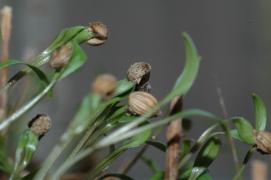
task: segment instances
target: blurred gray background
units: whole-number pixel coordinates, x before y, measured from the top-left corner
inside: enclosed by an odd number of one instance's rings
[[[37,53],[44,50],[62,28],[78,25],[86,25],[91,21],[99,20],[107,24],[110,31],[110,37],[105,45],[98,47],[83,46],[88,55],[88,62],[79,72],[59,83],[56,88],[54,99],[45,99],[42,103],[35,107],[33,114],[37,112],[48,113],[54,121],[54,127],[40,145],[36,158],[42,160],[48,153],[68,124],[83,96],[88,93],[90,84],[97,73],[104,72],[112,73],[120,79],[125,77],[126,71],[130,64],[136,61],[145,61],[151,63],[153,69],[151,73],[151,81],[153,94],[161,99],[164,95],[168,93],[182,69],[184,61],[184,54],[181,34],[184,30],[191,35],[202,57],[200,73],[194,86],[185,99],[185,108],[194,107],[204,109],[222,116],[217,91],[217,87],[221,88],[229,116],[241,115],[253,121],[253,112],[251,98],[251,93],[256,92],[265,100],[268,110],[271,111],[271,88],[270,83],[271,69],[271,23],[270,18],[271,0],[206,0],[202,1],[192,0],[150,0],[146,1],[118,0],[111,1],[99,0],[46,0],[0,0],[0,6],[7,5],[12,6],[14,15],[11,48],[11,57],[19,59],[23,57],[30,51]],[[234,172],[232,158],[227,143],[224,143],[222,152],[211,167],[211,175],[216,179],[231,179]],[[128,174],[137,179],[147,179],[152,174],[140,161]],[[196,138],[207,126],[206,122],[199,120],[193,120],[193,131],[189,135]],[[156,160],[162,169],[164,165],[164,154],[150,147],[147,153]],[[245,145],[237,144],[241,160],[247,148]],[[112,170],[117,170],[122,161],[126,160],[128,156],[124,156],[115,163]],[[263,159],[270,164],[270,156],[255,156]],[[245,172],[248,178],[251,174],[248,167]],[[129,157],[137,151],[128,152]],[[165,139],[163,134],[160,139]]]

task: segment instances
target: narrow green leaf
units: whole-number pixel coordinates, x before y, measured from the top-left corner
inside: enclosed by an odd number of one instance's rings
[[[231,137],[242,142],[244,142],[241,137],[240,137],[238,132],[237,129],[234,129],[230,131],[230,135],[233,136]]]
[[[38,76],[40,80],[46,84],[49,84],[49,81],[47,77],[43,71],[37,67],[33,65],[27,63],[21,62],[23,61],[13,60],[7,60],[4,62],[0,63],[0,69],[2,69],[9,66],[14,65],[25,65],[27,66],[34,71],[37,76]]]
[[[207,169],[203,167],[194,167],[191,172],[191,174],[188,180],[196,180],[207,171]]]
[[[150,179],[151,180],[163,180],[164,178],[164,171],[158,171],[160,172],[156,172]]]
[[[192,141],[188,139],[184,139],[186,140],[183,140],[181,147],[180,155],[180,159],[183,159],[185,155],[186,156],[190,151],[190,147],[191,148]]]
[[[158,167],[154,161],[146,156],[142,155],[140,158],[147,166],[153,173],[156,173],[160,171]]]
[[[178,78],[176,82],[174,87],[171,92],[166,98],[167,100],[171,99],[176,96],[181,96],[186,94],[192,86],[197,76],[199,68],[200,63],[200,59],[201,59],[193,42],[191,38],[187,33],[183,33],[184,42],[185,46],[186,59],[184,68],[182,73]]]
[[[240,137],[245,143],[250,144],[255,144],[255,140],[253,134],[253,128],[251,124],[245,119],[241,117],[239,117],[234,119],[233,120],[233,121],[235,125],[237,130]]]
[[[115,90],[114,94],[115,98],[116,96],[120,96],[130,92],[131,91],[132,91],[135,85],[133,82],[126,80],[128,79],[124,79],[119,81],[118,81],[116,90]]]
[[[208,168],[213,161],[214,161],[218,154],[220,150],[221,146],[221,142],[218,138],[214,137],[211,137],[204,145],[201,149],[197,156],[195,160],[194,167],[201,167]]]
[[[61,73],[62,73],[60,79],[62,79],[79,69],[85,63],[87,59],[87,57],[85,53],[78,44],[74,43],[73,44],[73,53],[70,59],[68,64],[64,68]]]
[[[118,179],[123,180],[132,180],[134,179],[124,174],[112,173],[108,174],[107,174],[99,178],[98,180],[102,180],[106,178],[115,177]]]
[[[167,146],[163,143],[159,141],[150,141],[150,140],[146,142],[148,144],[162,151],[162,152],[166,152]]]
[[[15,179],[19,178],[19,175],[22,170],[28,165],[32,158],[37,146],[38,142],[38,136],[37,136],[29,129],[28,129],[20,136],[16,151],[16,155],[14,168],[13,172],[11,176],[11,179]]]
[[[254,106],[255,118],[256,123],[255,127],[256,129],[261,131],[265,130],[266,126],[267,118],[267,114],[266,107],[263,101],[258,95],[254,94],[252,94],[253,102]]]
[[[206,171],[200,175],[197,179],[198,180],[212,180],[213,179],[208,172],[209,171]]]

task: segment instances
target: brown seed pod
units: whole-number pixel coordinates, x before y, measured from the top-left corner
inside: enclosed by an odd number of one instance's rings
[[[149,80],[151,68],[151,65],[147,63],[143,62],[137,62],[133,64],[132,64],[128,70],[127,73],[127,77],[130,81],[134,82],[139,85],[139,84],[142,85],[146,84]]]
[[[128,109],[132,114],[139,115],[145,115],[158,104],[158,102],[156,98],[149,93],[141,91],[138,91],[131,93],[128,98]],[[159,114],[156,111],[155,115]]]
[[[50,67],[54,68],[55,69],[60,69],[64,67],[69,61],[72,55],[73,49],[72,44],[70,43],[68,43],[64,45],[55,50],[52,54],[50,58],[49,63]]]
[[[106,25],[101,22],[93,22],[89,24],[89,31],[95,33],[95,36],[89,40],[88,39],[88,44],[92,45],[93,46],[97,46],[103,44],[107,40],[108,36],[108,31]]]
[[[102,74],[104,75],[99,75],[94,81],[92,85],[92,92],[99,95],[104,99],[109,99],[113,95],[114,91],[116,88],[117,84],[117,80],[113,75],[107,74]]]
[[[28,124],[29,128],[33,131],[32,132],[41,138],[44,134],[48,132],[52,126],[52,122],[50,117],[47,115],[42,114],[38,115],[31,120]]]
[[[254,135],[256,142],[257,148],[261,153],[266,154],[271,154],[271,133],[266,131],[254,131]]]

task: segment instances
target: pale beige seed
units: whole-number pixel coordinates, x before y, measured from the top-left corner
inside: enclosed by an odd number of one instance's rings
[[[266,131],[256,131],[255,130],[254,135],[256,141],[257,149],[266,154],[271,154],[271,133]]]
[[[146,92],[141,91],[137,91],[130,94],[128,98],[128,108],[131,113],[139,115],[145,115],[158,104],[158,102],[156,98],[150,94]]]
[[[52,122],[50,117],[47,115],[38,115],[30,121],[29,126],[29,127],[32,131],[32,132],[38,136],[41,136],[48,132],[52,126]]]
[[[117,80],[113,75],[107,74],[102,74],[104,75],[99,75],[94,81],[92,85],[92,92],[99,95],[104,99],[108,99],[109,98],[113,95],[114,91],[116,88],[117,84]]]
[[[89,31],[95,33],[95,36],[89,40],[88,39],[88,44],[92,45],[93,46],[97,46],[103,44],[107,40],[108,36],[108,30],[106,26],[106,25],[101,22],[93,22],[89,24]]]
[[[72,55],[73,49],[72,44],[68,43],[55,50],[52,54],[49,61],[49,64],[52,68],[57,69],[63,68],[69,61]]]

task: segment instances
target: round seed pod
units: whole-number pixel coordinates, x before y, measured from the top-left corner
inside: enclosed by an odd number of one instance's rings
[[[104,75],[99,75],[94,81],[92,85],[92,92],[99,95],[100,96],[104,99],[109,99],[113,95],[114,91],[116,88],[117,84],[117,80],[113,75],[107,74],[102,74]]]
[[[258,152],[259,151],[263,154],[271,154],[271,133],[266,131],[254,131],[254,135],[256,142]]]
[[[139,85],[143,85],[149,81],[150,73],[151,69],[151,65],[147,63],[143,62],[137,62],[133,64],[132,64],[128,70],[127,72],[127,76],[128,80],[134,82]]]
[[[130,113],[137,115],[145,115],[149,113],[151,109],[153,109],[158,103],[157,99],[149,93],[141,91],[138,91],[131,93],[128,98],[128,109]],[[158,113],[156,112],[153,114],[157,115]]]
[[[49,66],[55,69],[60,69],[64,67],[69,61],[72,55],[73,49],[72,44],[70,43],[68,43],[64,45],[55,50],[52,54],[49,60]]]
[[[106,26],[106,25],[101,22],[100,22],[96,21],[98,22],[93,22],[89,24],[89,31],[95,33],[95,36],[89,40],[88,39],[88,44],[92,45],[93,46],[97,46],[103,44],[104,44],[108,37],[108,30]]]
[[[35,117],[28,123],[28,127],[32,130],[32,132],[41,138],[44,134],[48,132],[52,126],[52,122],[50,117],[48,115],[40,114]]]

